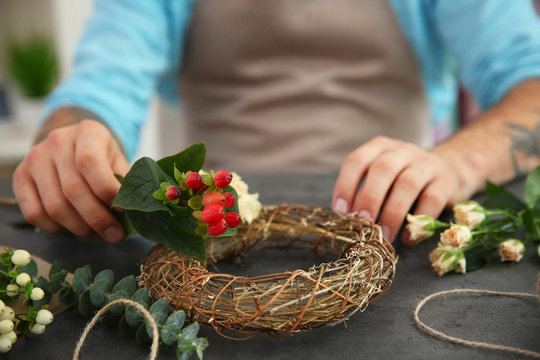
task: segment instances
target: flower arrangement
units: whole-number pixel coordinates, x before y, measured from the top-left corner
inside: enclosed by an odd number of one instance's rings
[[[418,243],[433,236],[440,229],[440,239],[437,246],[429,255],[429,259],[435,272],[440,276],[452,271],[459,273],[475,270],[483,266],[498,252],[501,261],[519,262],[525,253],[525,244],[531,242],[540,242],[540,166],[529,174],[525,182],[524,201],[503,188],[488,181],[486,185],[487,200],[482,205],[475,201],[466,201],[456,204],[453,208],[454,222],[448,223],[442,222],[425,215],[408,215],[406,229],[409,233],[412,242]],[[540,244],[537,251],[540,257]]]

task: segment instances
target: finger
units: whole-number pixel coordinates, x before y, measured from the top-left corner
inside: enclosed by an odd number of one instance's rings
[[[393,242],[396,234],[397,234],[407,214],[410,210],[415,201],[421,193],[424,188],[432,179],[434,175],[433,167],[420,164],[416,163],[403,170],[394,183],[390,194],[384,204],[380,216],[379,221],[384,235],[389,241]]]
[[[16,170],[13,176],[13,191],[17,200],[18,206],[26,220],[31,224],[43,231],[52,233],[60,230],[61,226],[49,217],[42,204],[36,187],[27,170],[26,162],[23,161]]]
[[[96,122],[90,121],[84,121],[79,124],[80,137],[75,144],[75,165],[78,171],[87,182],[93,193],[104,203],[111,205],[118,192],[120,186],[119,182],[115,179],[112,164],[117,156],[119,149],[110,148],[114,145],[110,141],[114,141],[108,131],[101,125],[96,125]]]
[[[438,218],[446,206],[449,202],[451,195],[455,193],[457,189],[457,185],[450,182],[443,178],[438,178],[431,183],[428,184],[420,196],[414,214],[424,214],[434,218]]]
[[[38,193],[44,208],[50,218],[73,233],[78,236],[85,237],[91,235],[92,231],[86,223],[65,197],[63,193],[55,164],[49,155],[43,155],[43,161],[29,163],[29,167],[31,176],[35,181]],[[53,138],[57,136],[53,134]]]
[[[353,210],[357,211],[360,216],[364,216],[376,219],[379,213],[380,209],[394,182],[403,169],[410,165],[414,159],[416,152],[405,148],[403,145],[392,150],[382,154],[370,164],[366,177],[365,183],[356,198],[353,206]]]
[[[390,147],[396,145],[398,141],[385,137],[377,137],[350,153],[342,164],[333,192],[332,209],[345,213],[351,211],[355,196],[369,166],[373,160]]]

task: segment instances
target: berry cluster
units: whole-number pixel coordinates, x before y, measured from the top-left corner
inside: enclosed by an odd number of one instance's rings
[[[13,344],[17,339],[17,333],[25,335],[29,331],[35,334],[40,334],[44,333],[46,326],[53,322],[53,314],[47,309],[49,305],[44,305],[39,308],[29,305],[27,311],[16,315],[11,307],[7,306],[12,300],[22,294],[24,295],[24,304],[33,303],[42,300],[45,294],[43,289],[34,285],[32,281],[32,276],[24,270],[33,266],[30,254],[24,250],[17,250],[5,249],[4,253],[0,255],[0,260],[2,267],[0,271],[0,276],[3,283],[8,283],[4,290],[0,290],[0,353],[4,353],[10,350]],[[15,328],[15,320],[18,320],[18,324]]]
[[[226,211],[236,205],[236,197],[229,186],[233,177],[229,171],[224,170],[207,172],[203,171],[182,173],[175,169],[175,178],[178,184],[171,184],[167,182],[160,183],[160,189],[153,193],[154,198],[160,200],[174,210],[175,206],[183,206],[189,208],[193,217],[197,220],[198,226],[195,232],[200,235],[220,236],[230,228],[234,228],[240,224],[242,218],[236,211]]]

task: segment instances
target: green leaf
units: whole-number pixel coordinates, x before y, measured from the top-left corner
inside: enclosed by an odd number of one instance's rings
[[[119,299],[128,299],[131,295],[129,291],[130,290],[123,289],[122,290],[114,291],[114,289],[110,295],[109,295],[107,303],[109,303]],[[107,311],[116,316],[121,316],[125,311],[125,305],[121,304],[118,304],[113,306]]]
[[[203,358],[203,352],[209,345],[209,343],[207,339],[205,338],[198,338],[194,341],[194,345],[196,348],[196,352],[199,359],[202,360]]]
[[[173,174],[175,179],[178,184],[182,183],[184,181],[184,177],[183,173],[176,168],[176,166],[173,166],[174,170]]]
[[[114,176],[120,183],[121,184],[123,183],[124,179],[124,177],[122,175],[118,174],[114,174]]]
[[[83,292],[79,300],[79,304],[78,308],[80,313],[85,316],[90,316],[94,310],[95,308],[91,301],[90,296],[90,291],[88,290],[84,292]]]
[[[174,250],[186,256],[193,256],[202,261],[206,261],[206,251],[203,238],[199,235],[195,235],[194,231],[197,227],[197,222],[191,217],[170,216],[168,212],[161,211],[152,213],[127,210],[127,216],[129,220],[143,237],[154,242],[161,243]]]
[[[186,353],[193,351],[195,348],[195,339],[189,338],[185,338],[187,339],[183,339],[179,344],[178,348],[179,348],[181,352]]]
[[[91,268],[89,265],[86,265],[80,268],[75,271],[72,284],[74,293],[77,295],[81,295],[87,290],[88,290],[92,281],[92,277]]]
[[[74,290],[70,287],[63,287],[59,292],[59,298],[60,302],[64,304],[69,306],[74,305],[77,301],[77,297],[73,291]]]
[[[200,328],[200,326],[198,322],[194,322],[188,326],[183,329],[181,333],[181,339],[194,339],[196,338]]]
[[[162,342],[168,345],[173,345],[179,339],[181,331],[185,321],[185,314],[183,310],[179,310],[171,314],[166,320],[164,325],[161,330],[160,335]]]
[[[179,343],[177,347],[176,354],[177,360],[188,360],[191,356],[193,352],[193,340],[189,339],[185,342],[183,341]]]
[[[492,255],[495,250],[489,251],[482,247],[477,247],[465,252],[466,266],[466,271],[468,272],[476,270],[482,267],[487,264]]]
[[[132,327],[136,327],[143,321],[144,317],[135,307],[129,306],[126,310],[125,317],[126,315],[126,322]],[[147,288],[144,287],[138,290],[132,295],[131,300],[132,300],[140,304],[147,309],[150,303],[150,296]]]
[[[523,224],[525,225],[528,231],[529,236],[533,239],[535,240],[539,240],[540,238],[540,230],[536,222],[535,221],[535,216],[533,211],[531,208],[527,208],[527,209],[522,215]]]
[[[138,345],[142,346],[147,344],[150,343],[151,339],[148,335],[146,329],[145,325],[143,322],[138,328],[136,334],[136,340]]]
[[[115,293],[119,291],[126,291],[128,295],[124,298],[130,298],[136,290],[137,284],[135,277],[133,275],[129,275],[120,280],[113,288],[111,292]]]
[[[112,288],[114,283],[114,275],[112,270],[103,270],[95,276],[94,281],[90,288],[90,297],[92,304],[99,307],[104,305],[107,300],[108,295]]]
[[[525,183],[524,196],[525,200],[527,204],[530,208],[534,208],[539,204],[540,198],[540,166],[531,171],[527,178]]]
[[[126,235],[139,234],[128,219],[125,211],[115,211],[114,208],[111,212],[122,225],[126,233]]]
[[[143,157],[135,162],[127,174],[117,196],[111,206],[122,208],[128,210],[135,210],[143,212],[151,212],[169,209],[161,202],[153,197],[153,193],[160,188],[161,182],[174,182],[173,178],[165,173],[155,161],[147,157]]]
[[[33,260],[31,260],[30,263],[23,267],[19,267],[19,271],[22,273],[24,272],[29,274],[32,280],[32,282],[35,282],[37,277],[38,269],[36,262]]]
[[[62,269],[63,265],[61,261],[57,260],[53,262],[49,271],[49,278],[51,278],[54,274],[58,273],[63,270]]]
[[[47,286],[47,290],[52,294],[56,293],[63,286],[65,278],[67,275],[67,271],[62,271],[55,273],[50,277],[49,282]]]
[[[9,253],[5,252],[0,255],[0,260],[1,264],[2,264],[8,267],[11,265],[12,265],[11,258],[12,254],[10,255]]]
[[[152,316],[159,327],[163,325],[169,313],[169,306],[168,302],[166,298],[162,298],[155,302],[150,306],[149,311]],[[145,320],[146,328],[147,332],[150,337],[152,337],[152,328],[149,322]]]
[[[486,192],[488,199],[484,202],[483,207],[491,209],[506,209],[510,210],[519,211],[525,208],[526,204],[518,197],[512,193],[505,189],[488,181],[486,183]]]
[[[135,331],[134,327],[131,327],[127,322],[126,318],[126,314],[124,314],[120,320],[119,323],[119,329],[121,332],[122,333],[127,335],[130,334],[134,333]]]
[[[206,151],[206,145],[203,141],[199,143],[194,144],[177,154],[161,159],[157,163],[166,174],[173,178],[174,178],[174,169],[176,165],[177,170],[184,173],[188,171],[198,172],[204,164]]]

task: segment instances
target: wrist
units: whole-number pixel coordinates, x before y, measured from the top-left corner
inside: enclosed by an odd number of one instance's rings
[[[96,114],[83,108],[74,106],[65,106],[57,109],[47,118],[34,138],[34,145],[45,139],[49,133],[55,129],[76,124],[84,120],[91,119],[103,123],[100,117]]]

